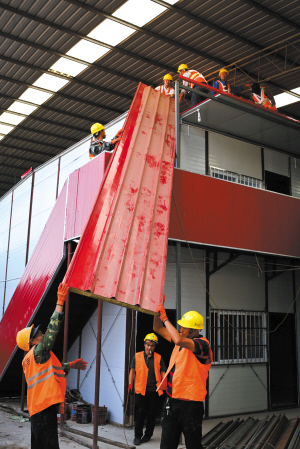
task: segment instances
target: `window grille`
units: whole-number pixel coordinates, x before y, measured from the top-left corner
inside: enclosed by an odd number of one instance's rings
[[[262,181],[256,178],[254,178],[244,175],[242,175],[215,167],[210,166],[210,172],[211,176],[220,179],[232,182],[239,183],[239,184],[247,186],[261,189],[262,187]]]
[[[262,312],[218,310],[211,310],[210,342],[214,357],[214,364],[245,363],[261,363],[267,361],[266,324],[266,314]]]

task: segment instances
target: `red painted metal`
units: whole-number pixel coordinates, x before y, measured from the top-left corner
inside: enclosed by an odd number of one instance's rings
[[[266,253],[300,257],[299,229],[300,225],[300,200],[295,198],[259,189],[251,188],[205,176],[175,169],[173,187],[174,196],[188,241],[217,246],[242,249]],[[169,239],[185,240],[173,199],[172,201]]]
[[[69,177],[68,195],[67,204],[65,235],[65,241],[81,235],[90,213],[98,193],[100,185],[104,176],[105,171],[112,154],[104,152],[79,169],[72,173]]]
[[[19,330],[31,324],[33,314],[38,306],[49,283],[63,256],[63,242],[65,215],[67,185],[65,184],[50,215],[50,216],[19,283],[2,319],[0,323],[0,339],[1,343],[0,362],[0,377],[1,379],[16,348],[16,335]]]
[[[64,280],[70,286],[83,291],[90,291],[96,296],[115,299],[124,305],[137,306],[150,311],[156,311],[163,292],[168,234],[170,203],[174,161],[175,125],[175,100],[165,96],[145,85],[139,85],[125,123],[123,136],[118,147],[114,152],[102,183],[94,206]]]

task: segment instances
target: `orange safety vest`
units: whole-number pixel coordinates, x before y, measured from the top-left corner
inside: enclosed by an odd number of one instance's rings
[[[192,70],[192,69],[185,72],[184,72],[183,76],[187,78],[189,78],[202,83],[206,83],[207,84],[205,77],[201,74],[195,70]],[[194,88],[194,84],[191,84],[191,88]]]
[[[222,91],[227,93],[231,93],[231,89],[229,84],[227,82],[227,87],[219,80],[217,80],[218,85],[218,89]]]
[[[173,350],[167,372],[158,388],[167,389],[167,376],[175,364],[176,366],[172,381],[172,398],[176,398],[178,399],[203,402],[207,393],[206,386],[206,382],[211,364],[204,365],[198,360],[193,352],[185,348],[180,348],[179,346],[175,346],[174,350]],[[213,357],[211,349],[210,348],[211,361],[212,363]],[[203,337],[200,338],[204,340],[209,344],[208,340]]]
[[[174,88],[170,87],[166,89],[164,85],[160,85],[155,88],[156,89],[154,90],[161,91],[159,92],[167,96],[174,94],[175,94],[175,92]]]
[[[252,97],[255,103],[260,105],[264,107],[272,110],[277,111],[277,107],[273,106],[271,101],[266,95],[262,86],[261,88],[261,95],[258,95],[254,93],[252,93]]]
[[[149,370],[146,364],[144,355],[144,351],[135,354],[135,370],[136,374],[135,381],[135,393],[145,395],[146,391],[148,372]],[[154,368],[157,388],[161,382],[161,376],[160,372],[161,368],[161,355],[154,352]],[[160,388],[158,391],[159,396],[163,394],[163,392]]]
[[[50,353],[50,358],[46,363],[38,364],[35,362],[34,355],[34,346],[25,356],[22,362],[23,369],[28,387],[27,390],[27,405],[30,416],[42,411],[54,404],[64,403],[66,388],[66,378],[61,363],[51,350]]]

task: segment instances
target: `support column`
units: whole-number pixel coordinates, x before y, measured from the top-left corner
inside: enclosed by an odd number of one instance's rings
[[[175,166],[178,168],[180,167],[180,114],[179,93],[179,89],[180,91],[179,85],[179,81],[175,81],[175,127],[176,147],[176,161],[177,161]]]
[[[209,341],[210,340],[209,336],[210,330],[210,304],[209,300],[210,300],[209,296],[210,284],[209,286],[210,276],[210,269],[209,256],[209,252],[207,249],[206,251],[205,273],[206,279],[206,321],[205,325],[206,333],[206,337]],[[205,398],[205,417],[207,418],[209,415],[209,395],[207,394]],[[209,377],[208,375],[207,382],[207,392],[209,392]]]
[[[98,413],[99,403],[100,381],[100,372],[101,350],[101,344],[102,322],[102,314],[103,302],[99,300],[98,305],[98,309],[97,332],[97,337],[96,360],[95,384],[94,414],[93,433],[93,449],[97,449],[98,427]]]
[[[179,319],[181,319],[181,242],[176,242],[176,324]],[[177,327],[179,327],[178,324]]]

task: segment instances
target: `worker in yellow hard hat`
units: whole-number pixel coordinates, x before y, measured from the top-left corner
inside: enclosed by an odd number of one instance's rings
[[[188,68],[187,64],[180,64],[178,68],[178,73],[185,78],[204,84],[208,84],[204,76],[196,70]],[[206,92],[208,90],[200,86],[189,81],[181,80],[180,80],[184,86],[189,86],[195,90],[191,95],[191,107],[192,107],[206,99],[206,97],[200,95],[195,91]],[[182,88],[181,94],[186,95],[187,91]]]
[[[175,91],[173,87],[171,86],[173,79],[171,74],[166,74],[165,76],[164,74],[163,80],[164,84],[156,87],[155,90],[159,91],[163,94],[171,97],[172,99],[175,95]]]
[[[91,128],[91,132],[92,136],[90,145],[89,150],[89,156],[91,160],[93,158],[105,151],[111,153],[112,153],[116,144],[121,138],[121,134],[123,133],[123,129],[119,130],[115,137],[109,142],[103,141],[106,137],[106,132],[105,128],[102,124],[98,123],[94,123]]]
[[[231,86],[227,81],[227,79],[229,75],[229,73],[227,69],[224,68],[219,71],[219,76],[217,80],[212,85],[212,87],[219,89],[221,92],[230,93],[235,95],[240,93],[247,88],[250,88],[250,84],[241,85],[237,86]],[[213,91],[211,92],[213,95],[217,92]]]
[[[60,284],[57,296],[58,298],[55,310],[50,320],[47,330],[44,335],[40,329],[40,325],[36,326],[32,325],[18,332],[16,339],[18,347],[24,351],[29,351],[25,356],[22,363],[24,373],[27,384],[27,405],[31,421],[31,449],[59,449],[57,429],[57,412],[56,405],[61,404],[62,414],[65,400],[66,384],[66,380],[65,373],[68,373],[70,369],[76,369],[85,370],[88,363],[80,359],[67,363],[61,363],[57,358],[52,351],[53,346],[56,340],[63,318],[63,308],[65,300],[68,294],[68,287],[64,284]]]
[[[135,430],[134,445],[148,442],[152,437],[155,425],[156,412],[159,406],[159,396],[164,393],[160,390],[156,391],[157,388],[165,374],[166,369],[165,364],[161,356],[155,350],[158,343],[158,337],[153,333],[145,335],[144,342],[144,350],[135,354],[130,366],[129,381],[128,391],[132,393],[132,385],[135,380],[134,390],[135,392]],[[142,430],[146,419],[146,427],[144,435]]]
[[[158,308],[159,316],[154,316],[154,330],[167,340],[175,344],[166,374],[158,388],[166,389],[167,394],[162,413],[162,432],[160,449],[174,449],[178,447],[180,436],[183,432],[187,449],[201,449],[202,423],[204,409],[203,404],[206,394],[206,383],[209,371],[213,358],[211,349],[208,340],[199,333],[204,327],[203,317],[196,311],[186,312],[178,322],[181,327],[179,332],[170,322],[162,303]]]

